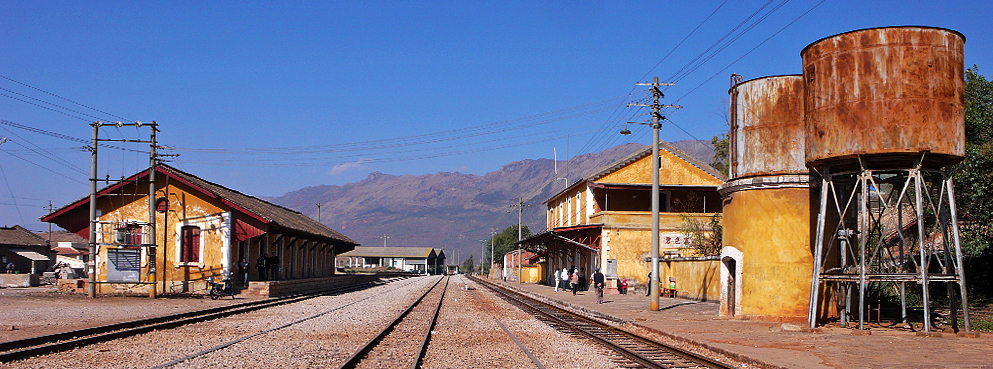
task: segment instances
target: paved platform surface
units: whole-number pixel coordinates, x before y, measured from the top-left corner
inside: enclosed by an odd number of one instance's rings
[[[718,317],[719,304],[675,298],[660,298],[659,311],[650,311],[650,297],[640,294],[615,295],[605,294],[603,304],[597,304],[594,291],[581,291],[574,297],[571,292],[555,292],[551,286],[498,281],[512,287],[559,301],[575,308],[596,312],[718,350],[746,357],[752,361],[770,367],[797,368],[982,368],[993,369],[993,333],[983,333],[977,338],[966,338],[946,333],[938,337],[922,337],[908,329],[871,327],[871,336],[852,335],[853,330],[835,326],[822,327],[820,332],[804,332],[784,331],[782,322],[737,320]]]

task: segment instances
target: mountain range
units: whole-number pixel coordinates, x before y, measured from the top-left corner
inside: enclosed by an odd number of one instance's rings
[[[454,263],[459,249],[463,260],[469,255],[480,251],[480,240],[489,239],[491,228],[500,231],[518,223],[518,209],[514,206],[524,199],[523,222],[534,234],[545,229],[545,210],[542,202],[570,184],[635,152],[644,149],[645,145],[629,143],[594,153],[582,155],[557,163],[551,159],[521,160],[504,165],[498,170],[481,175],[446,172],[422,175],[392,175],[379,172],[371,173],[366,179],[342,185],[322,185],[307,187],[265,200],[297,211],[316,219],[365,246],[413,246],[442,248]],[[683,140],[672,144],[705,162],[709,162],[714,150],[708,141]],[[320,218],[317,213],[316,203],[322,203]],[[567,179],[566,171],[573,177]]]

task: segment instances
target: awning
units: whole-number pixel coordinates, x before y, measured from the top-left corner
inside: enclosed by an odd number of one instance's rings
[[[10,251],[18,255],[34,261],[47,261],[51,259],[39,253],[25,249],[15,248],[11,248]]]
[[[584,249],[595,252],[599,252],[599,250],[584,244],[572,240],[557,234],[553,231],[545,231],[516,243],[519,248],[541,254],[545,252],[549,249],[554,249],[571,248]]]

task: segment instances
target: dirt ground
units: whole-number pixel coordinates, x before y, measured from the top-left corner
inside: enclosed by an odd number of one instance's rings
[[[224,298],[217,300],[195,296],[151,299],[147,297],[129,296],[106,296],[90,299],[86,295],[58,293],[54,287],[32,287],[30,288],[0,288],[0,342],[63,332],[118,322],[173,314],[179,312],[197,310],[247,301],[247,297],[236,295],[236,299]]]

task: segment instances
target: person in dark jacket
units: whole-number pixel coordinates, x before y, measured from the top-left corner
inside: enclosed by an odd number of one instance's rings
[[[246,258],[242,258],[238,265],[239,272],[238,274],[241,280],[243,288],[247,288],[249,280],[248,277],[248,271],[250,267],[250,263],[248,262]]]
[[[269,268],[270,274],[270,279],[276,281],[274,280],[279,280],[279,257],[275,254],[272,256],[267,258],[266,261],[267,268]]]
[[[267,281],[267,273],[268,271],[266,261],[267,263],[267,258],[265,253],[261,253],[256,263],[256,267],[258,275],[259,281]]]
[[[593,283],[595,290],[597,298],[597,303],[599,304],[603,302],[603,293],[605,281],[604,280],[604,275],[597,269],[592,277],[593,279]]]

